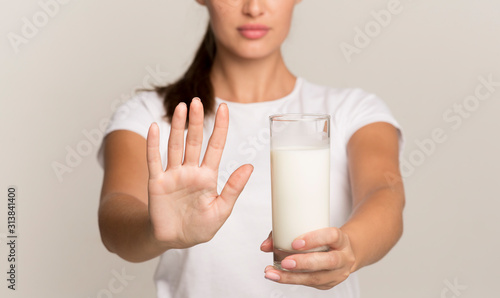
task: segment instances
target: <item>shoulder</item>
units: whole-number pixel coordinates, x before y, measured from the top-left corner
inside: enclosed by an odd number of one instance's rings
[[[125,102],[120,105],[115,112],[113,118],[123,118],[145,117],[150,118],[155,120],[160,118],[164,115],[163,100],[155,91],[143,91],[135,93],[135,95]]]
[[[137,133],[146,138],[148,129],[152,122],[156,122],[162,126],[163,126],[165,112],[163,106],[163,99],[154,91],[142,91],[137,93],[132,97],[118,106],[118,107],[114,112],[109,122],[109,124],[105,132],[105,135],[116,130],[129,130]]]
[[[375,94],[366,91],[361,88],[337,88],[313,84],[303,80],[301,94],[301,99],[304,105],[310,105],[314,106],[314,110],[328,113],[333,116],[333,121],[339,134],[343,136],[346,143],[354,133],[362,127],[375,122],[385,122],[391,124],[400,131],[400,126],[392,114],[386,103],[379,97]]]
[[[133,132],[141,136],[145,139],[147,138],[147,134],[151,123],[156,122],[160,125],[160,129],[165,129],[167,123],[163,118],[164,113],[163,100],[155,91],[142,91],[137,93],[129,99],[124,102],[120,103],[109,120],[108,124],[103,134],[103,138],[114,131],[125,130]],[[104,143],[102,143],[98,153],[98,160],[102,167],[104,164]]]

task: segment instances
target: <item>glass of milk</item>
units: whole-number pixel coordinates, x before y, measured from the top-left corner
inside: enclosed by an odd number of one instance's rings
[[[295,238],[305,233],[319,229],[329,227],[330,193],[330,116],[319,114],[283,114],[270,116],[271,150],[271,171],[273,239],[274,247],[274,266],[282,271],[281,262],[287,256],[298,253],[305,253],[315,251],[327,251],[327,246],[307,251],[294,251],[291,245]]]

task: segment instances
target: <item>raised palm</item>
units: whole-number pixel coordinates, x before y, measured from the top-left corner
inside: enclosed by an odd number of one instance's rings
[[[148,135],[147,144],[147,155],[149,174],[148,190],[149,198],[149,214],[154,237],[159,241],[167,243],[169,247],[184,248],[208,241],[212,238],[229,216],[237,199],[247,182],[253,169],[252,165],[243,165],[234,172],[219,195],[217,189],[218,169],[225,144],[229,120],[228,109],[225,104],[220,105],[217,111],[214,129],[201,165],[199,162],[203,137],[203,107],[200,100],[196,98],[191,102],[185,152],[184,151],[184,134],[187,112],[187,106],[182,103],[176,107],[172,120],[168,146],[167,169],[163,171],[159,149],[159,129],[155,123],[151,125]]]

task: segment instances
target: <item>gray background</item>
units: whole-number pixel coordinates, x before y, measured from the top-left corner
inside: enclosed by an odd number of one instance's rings
[[[0,170],[0,281],[0,297],[151,297],[155,294],[152,276],[157,260],[139,264],[128,263],[107,252],[100,241],[97,225],[97,210],[102,174],[96,160],[97,145],[91,136],[99,134],[101,122],[109,118],[118,103],[130,97],[135,88],[172,81],[185,69],[206,27],[207,11],[193,1],[161,1],[153,0],[67,1],[46,19],[38,1],[2,1],[0,5]],[[390,254],[377,264],[360,271],[363,297],[387,298],[414,297],[498,297],[499,235],[498,211],[500,206],[497,193],[500,167],[500,141],[498,136],[500,103],[500,87],[493,87],[489,98],[481,100],[473,98],[483,76],[500,83],[500,2],[492,0],[400,1],[400,12],[392,15],[390,25],[376,27],[372,13],[387,8],[389,1],[305,0],[297,8],[292,31],[284,47],[287,62],[293,72],[315,83],[341,87],[360,87],[377,94],[386,101],[404,128],[407,143],[403,157],[407,200],[404,236]],[[6,290],[7,252],[6,201],[7,185],[18,185],[18,292]],[[367,25],[372,31],[372,39],[348,60],[341,50],[342,42],[353,44],[357,27],[364,31]],[[15,49],[9,40],[15,34],[22,37],[23,17],[33,22],[33,16],[40,28]],[[78,149],[80,160],[74,156],[69,171],[58,177],[52,166],[65,163],[69,151]],[[130,280],[115,283],[115,275],[124,271]],[[469,110],[459,116],[452,110],[460,104]],[[158,67],[163,73],[156,76],[148,74]],[[431,142],[433,133],[442,136]],[[458,290],[451,285],[459,283]]]

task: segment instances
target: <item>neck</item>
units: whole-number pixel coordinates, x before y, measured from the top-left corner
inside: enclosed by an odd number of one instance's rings
[[[216,96],[225,100],[234,102],[247,103],[269,101],[281,98],[291,93],[295,85],[296,77],[287,69],[280,51],[260,59],[244,59],[240,57],[231,56],[230,54],[218,51],[211,71],[211,78],[214,88],[214,92]]]

